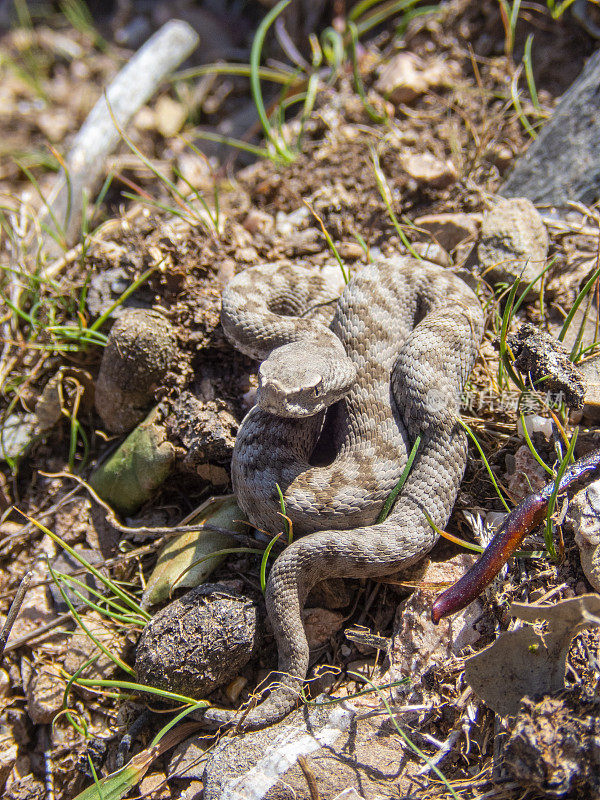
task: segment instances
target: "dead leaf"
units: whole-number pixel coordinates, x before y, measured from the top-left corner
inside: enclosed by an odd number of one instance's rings
[[[465,676],[467,681],[488,706],[502,716],[516,715],[520,700],[525,696],[536,697],[563,689],[567,654],[573,638],[582,628],[600,626],[600,595],[589,594],[564,600],[550,606],[531,604],[513,603],[510,610],[512,615],[528,623],[547,622],[547,628],[539,634],[532,625],[526,625],[516,630],[501,634],[495,642],[484,650],[468,658],[465,663]]]
[[[193,588],[203,583],[226,556],[217,554],[227,548],[235,547],[236,540],[221,533],[207,529],[185,532],[169,541],[159,555],[156,566],[148,581],[142,600],[145,608],[167,599],[174,588],[188,587]],[[246,517],[231,495],[224,498],[212,498],[200,511],[184,521],[184,524],[199,525],[210,522],[212,525],[239,533],[245,533],[247,529]]]

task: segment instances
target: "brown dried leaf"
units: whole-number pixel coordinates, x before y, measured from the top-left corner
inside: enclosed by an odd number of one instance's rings
[[[566,660],[571,640],[581,629],[600,625],[600,597],[597,593],[564,600],[550,606],[516,603],[511,604],[511,614],[525,622],[546,622],[547,626],[543,633],[539,633],[530,625],[500,635],[492,645],[467,659],[465,663],[465,674],[466,680],[487,705],[502,716],[516,715],[520,700],[525,696],[537,697],[563,688]]]

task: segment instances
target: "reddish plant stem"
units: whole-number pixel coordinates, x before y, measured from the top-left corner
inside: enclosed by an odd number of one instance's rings
[[[432,609],[432,619],[436,624],[444,617],[457,612],[473,601],[495,577],[529,532],[544,520],[547,514],[549,501],[555,489],[555,481],[550,481],[540,491],[530,495],[521,502],[504,520],[498,531],[480,558],[467,573],[435,600]],[[600,466],[600,449],[597,449],[573,464],[564,474],[559,485],[560,492],[569,488],[577,481],[587,476]]]

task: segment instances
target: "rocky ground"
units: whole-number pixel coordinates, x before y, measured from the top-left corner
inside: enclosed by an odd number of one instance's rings
[[[2,273],[0,607],[5,618],[24,575],[31,571],[24,600],[6,645],[0,676],[0,778],[7,798],[72,797],[134,758],[118,796],[315,798],[444,797],[600,797],[597,775],[598,587],[596,494],[592,487],[569,508],[560,496],[553,515],[554,556],[540,526],[521,546],[536,556],[514,559],[479,600],[437,627],[428,621],[435,596],[462,575],[476,557],[445,538],[420,568],[382,582],[339,580],[315,587],[304,620],[313,652],[307,703],[270,730],[210,738],[184,719],[153,748],[155,735],[173,718],[173,705],[128,684],[160,673],[163,689],[233,707],[245,702],[277,662],[260,588],[261,554],[269,539],[253,535],[232,505],[202,507],[230,490],[228,469],[237,426],[253,401],[257,363],[234,351],[219,327],[220,291],[236,272],[260,260],[295,259],[337,271],[334,248],[351,274],[370,258],[407,249],[458,271],[476,288],[487,312],[486,336],[463,403],[462,415],[477,440],[448,530],[454,537],[485,545],[485,524],[521,501],[555,475],[577,430],[575,458],[597,448],[594,353],[597,324],[598,216],[589,197],[570,196],[561,211],[496,194],[597,45],[571,10],[554,19],[548,3],[522,7],[513,31],[505,3],[452,1],[411,19],[395,14],[366,30],[353,50],[348,8],[295,3],[267,36],[261,62],[280,72],[300,61],[292,87],[264,97],[271,113],[301,93],[266,147],[246,77],[197,70],[216,59],[246,64],[264,8],[257,4],[119,4],[110,15],[91,5],[89,20],[74,3],[43,19],[22,14],[0,39],[0,236]],[[181,72],[138,111],[102,173],[113,180],[103,193],[96,186],[76,235],[53,246],[42,225],[57,171],[95,101],[145,37],[175,14],[199,32],[202,43]],[[569,354],[589,363],[566,382],[585,392],[584,410],[571,410],[553,392],[550,409],[530,359],[522,382],[499,358],[523,321],[548,334],[541,377],[570,367]],[[306,31],[341,44],[341,57],[311,67]],[[207,519],[233,534],[203,538],[180,527]],[[270,158],[201,138],[207,131],[241,139]],[[189,616],[204,636],[201,649],[178,635]],[[560,350],[554,342],[584,286],[586,290]],[[513,314],[509,289],[531,285]],[[144,632],[146,648],[136,646],[149,617],[166,607]],[[302,93],[315,90],[314,106],[302,105]],[[244,549],[195,563],[221,549]]]

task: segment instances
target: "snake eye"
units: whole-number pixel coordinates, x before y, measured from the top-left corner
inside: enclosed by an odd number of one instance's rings
[[[318,386],[313,387],[313,396],[316,397],[320,396],[322,388],[321,385],[316,385]]]

